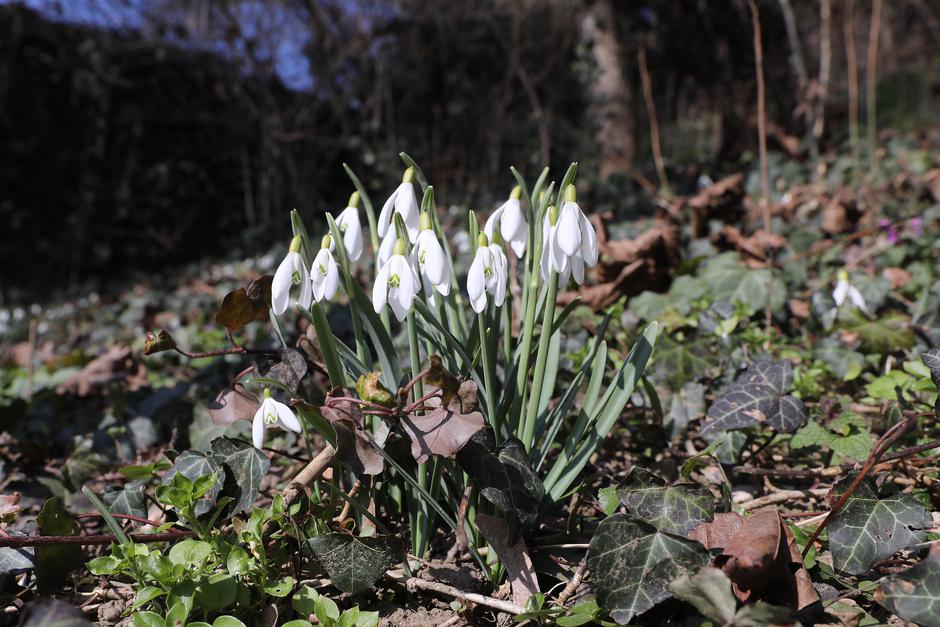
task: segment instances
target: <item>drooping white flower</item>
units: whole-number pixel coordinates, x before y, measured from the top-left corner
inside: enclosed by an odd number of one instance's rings
[[[832,295],[837,306],[841,307],[847,298],[855,307],[868,314],[867,305],[864,298],[858,289],[850,283],[848,273],[844,270],[839,270],[837,283]]]
[[[487,292],[491,295],[496,306],[501,306],[505,300],[507,284],[507,260],[505,254],[499,245],[490,245],[485,233],[481,233],[478,239],[478,247],[468,273],[467,282],[467,289],[472,307],[476,313],[482,312],[487,304]]]
[[[579,285],[584,282],[584,267],[593,267],[598,262],[598,247],[596,234],[593,226],[580,208],[576,201],[575,187],[570,184],[566,190],[566,200],[555,221],[551,208],[543,225],[543,237],[542,276],[547,279],[548,271],[547,261],[551,262],[550,266],[558,273],[560,283],[567,283],[567,275],[569,271]]]
[[[398,321],[403,321],[412,307],[415,295],[420,284],[418,277],[412,265],[404,255],[405,245],[404,240],[398,239],[394,246],[393,253],[378,271],[373,289],[372,298],[375,313],[380,313],[386,303],[390,305]]]
[[[517,185],[512,191],[509,198],[489,216],[484,226],[484,231],[489,239],[493,240],[494,230],[498,224],[501,236],[511,247],[518,259],[523,257],[528,240],[528,223],[522,210],[520,200],[521,188]]]
[[[311,269],[311,279],[313,298],[316,302],[332,300],[336,293],[339,282],[339,274],[338,267],[331,252],[333,242],[331,237],[328,235],[323,238],[321,248],[314,260]]]
[[[405,172],[401,183],[385,202],[379,216],[377,226],[378,236],[385,238],[391,226],[394,232],[393,217],[394,212],[400,214],[408,231],[411,242],[415,242],[419,229],[419,208],[412,181],[413,177],[413,168],[409,167]]]
[[[343,234],[343,243],[348,257],[351,262],[355,262],[361,257],[363,250],[363,233],[357,207],[358,207],[359,196],[358,192],[354,192],[347,207],[340,213],[336,220],[337,225]],[[335,250],[335,242],[330,248],[331,252]]]
[[[423,287],[430,303],[434,304],[434,290],[445,296],[450,292],[450,265],[443,249],[434,232],[431,228],[430,219],[427,213],[422,213],[420,220],[421,229],[412,251],[412,263],[418,270]]]
[[[277,426],[298,433],[302,431],[301,426],[296,416],[289,406],[272,398],[269,389],[265,388],[264,395],[261,405],[254,415],[252,427],[252,437],[254,446],[259,449],[263,449],[264,441],[264,432],[266,428]]]
[[[301,247],[301,239],[299,235],[292,239],[289,251],[275,273],[272,283],[272,307],[276,315],[282,315],[287,309],[292,300],[305,308],[309,308],[312,300],[312,287],[309,273],[299,252]],[[293,290],[297,296],[290,295]]]

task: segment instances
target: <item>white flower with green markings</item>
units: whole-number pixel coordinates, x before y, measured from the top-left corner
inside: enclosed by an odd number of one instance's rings
[[[587,218],[576,201],[576,191],[574,186],[569,184],[565,192],[565,202],[556,220],[553,207],[547,213],[543,228],[543,252],[541,263],[542,277],[547,280],[549,268],[553,269],[559,274],[559,283],[564,286],[570,274],[578,284],[583,284],[585,267],[593,267],[598,262],[598,247],[596,234],[593,226]]]
[[[322,238],[321,248],[314,260],[311,269],[311,278],[313,301],[318,302],[332,300],[336,293],[339,283],[339,270],[331,252],[333,244],[331,236],[327,235]]]
[[[288,253],[277,269],[272,282],[272,307],[276,315],[282,315],[293,301],[305,308],[309,308],[312,301],[312,287],[310,275],[300,254],[302,242],[300,235],[292,239]]]
[[[528,241],[529,227],[522,209],[520,201],[522,187],[516,186],[512,191],[508,199],[490,215],[484,226],[484,232],[492,242],[497,225],[502,238],[509,244],[517,258],[523,258]]]
[[[272,397],[269,389],[265,388],[262,402],[253,419],[252,430],[253,445],[260,450],[264,445],[264,430],[276,426],[298,433],[302,431],[299,421],[289,406],[276,400]]]
[[[837,307],[841,307],[847,300],[853,305],[865,313],[868,314],[867,304],[862,294],[855,286],[850,283],[848,273],[844,270],[839,270],[837,277],[837,283],[832,295]]]
[[[451,285],[450,266],[446,255],[431,226],[430,217],[427,213],[422,213],[420,220],[421,229],[412,251],[412,263],[417,269],[426,295],[431,305],[435,304],[434,293],[436,291],[445,296],[449,294]]]
[[[348,206],[340,213],[335,222],[343,234],[343,244],[349,261],[353,262],[358,261],[363,252],[363,232],[358,212],[359,193],[354,191],[349,200]],[[335,250],[335,242],[330,247],[331,252]]]
[[[403,321],[412,307],[420,282],[413,266],[405,256],[405,243],[402,239],[398,239],[395,244],[391,255],[378,271],[373,289],[372,298],[374,311],[379,314],[387,303],[390,306],[398,321]]]
[[[481,232],[478,237],[478,247],[468,273],[467,282],[467,289],[473,310],[477,313],[482,312],[486,307],[488,300],[487,294],[491,295],[496,306],[501,306],[505,301],[507,285],[508,262],[500,244],[489,244],[486,234]]]
[[[393,216],[396,212],[401,216],[412,243],[416,240],[419,229],[419,208],[412,181],[414,174],[413,168],[409,167],[403,174],[402,182],[385,202],[380,213],[377,226],[377,232],[379,237],[385,238],[389,232],[395,232]]]

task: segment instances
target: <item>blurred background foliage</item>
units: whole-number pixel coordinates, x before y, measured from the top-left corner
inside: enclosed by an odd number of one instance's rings
[[[715,178],[750,164],[756,144],[753,32],[745,0],[371,0],[32,0],[0,5],[0,304],[52,299],[63,291],[93,288],[134,272],[155,272],[192,259],[254,255],[286,237],[288,209],[296,206],[309,221],[326,210],[340,211],[351,188],[340,163],[349,162],[382,201],[400,174],[399,150],[411,152],[436,186],[438,201],[486,208],[511,188],[510,164],[531,178],[545,163],[559,169],[572,160],[580,160],[592,206],[628,213],[652,206],[649,181],[655,179],[638,55],[645,51],[667,169],[675,192],[690,192],[703,172]],[[802,158],[811,148],[811,102],[817,93],[821,46],[819,3],[760,0],[771,148]],[[936,124],[940,101],[940,7],[928,0],[885,1],[878,65],[879,128],[914,129]],[[830,0],[831,81],[823,97],[826,104],[824,147],[846,138],[846,43],[855,40],[861,82],[865,77],[869,0],[855,0],[853,20],[844,19],[848,0]],[[791,11],[797,31],[787,34],[786,12]]]

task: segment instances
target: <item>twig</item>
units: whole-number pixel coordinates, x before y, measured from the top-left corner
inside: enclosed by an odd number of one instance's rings
[[[859,163],[858,102],[858,82],[857,57],[855,43],[854,20],[854,0],[846,0],[843,15],[843,39],[845,44],[848,78],[848,104],[850,145],[852,157],[853,171],[857,171]]]
[[[641,46],[637,53],[642,86],[642,90],[647,111],[650,128],[650,140],[656,169],[660,184],[660,192],[670,196],[670,190],[665,170],[660,141],[660,135],[657,112],[655,106],[647,63],[645,46]]]
[[[117,541],[116,536],[109,534],[100,535],[52,536],[14,536],[0,537],[0,548],[13,547],[71,545],[108,545]],[[128,534],[129,539],[137,543],[145,543],[164,542],[195,537],[195,533],[191,531],[170,531],[161,533],[147,534]]]
[[[511,602],[501,600],[475,593],[462,591],[451,586],[438,582],[421,579],[414,577],[408,577],[395,573],[387,573],[386,576],[403,585],[410,590],[419,589],[434,592],[455,598],[465,602],[485,606],[514,616],[524,613],[525,609]]]
[[[585,555],[582,559],[572,578],[556,598],[556,604],[563,607],[567,600],[576,592],[582,581],[587,568],[587,556]]]
[[[829,491],[828,489],[820,489],[801,490],[780,490],[746,502],[739,506],[744,511],[750,511],[761,508],[766,506],[785,502],[790,500],[803,499],[809,496],[818,497],[826,495]]]
[[[828,95],[830,78],[831,62],[831,0],[820,0],[820,47],[819,78],[818,85],[813,98],[812,145],[815,159],[819,158],[820,146],[825,127],[825,106]],[[817,162],[817,179],[821,171],[820,166]]]
[[[876,89],[877,73],[877,58],[882,6],[882,0],[873,0],[868,45],[866,75],[866,96],[867,130],[870,170],[875,173],[878,169],[877,148]]]
[[[154,527],[159,527],[161,523],[144,518],[131,515],[112,513],[111,516],[118,519],[122,519],[153,526]],[[103,515],[97,512],[92,512],[75,516],[76,519],[97,518],[103,518]]]
[[[761,29],[758,8],[754,0],[748,0],[752,20],[756,71],[758,108],[757,116],[759,147],[760,170],[762,194],[761,205],[764,230],[771,231],[771,223],[769,203],[770,201],[770,188],[767,158],[765,86],[763,68],[763,55],[761,39]]]

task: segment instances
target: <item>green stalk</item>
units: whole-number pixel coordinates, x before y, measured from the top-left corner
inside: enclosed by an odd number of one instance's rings
[[[325,312],[319,303],[313,303],[311,307],[314,328],[324,359],[331,386],[336,387],[346,387],[346,379],[345,372],[338,354]]]
[[[356,356],[362,363],[367,365],[371,362],[369,353],[362,329],[362,325],[354,296],[354,278],[351,273],[350,264],[342,237],[342,233],[331,214],[327,213],[326,218],[331,236],[336,244],[337,257],[343,277],[351,315],[356,346]],[[350,207],[354,201],[351,197]]]
[[[416,555],[422,557],[418,551],[426,544],[425,533],[429,524],[427,511],[422,499],[412,496],[409,511],[413,532],[412,538],[412,547]],[[413,310],[408,313],[406,321],[408,333],[410,358],[413,378],[421,371],[420,348],[418,342],[415,314]],[[419,487],[427,491],[427,469],[426,464],[418,464],[417,477]],[[415,383],[413,390],[414,398],[417,399],[423,396],[423,384],[420,380]]]
[[[522,322],[521,351],[519,357],[519,362],[516,372],[516,395],[510,415],[521,417],[523,410],[523,399],[525,398],[529,380],[528,372],[536,313],[538,281],[538,274],[532,274],[527,290],[524,315]],[[517,437],[523,437],[524,420],[520,420],[518,424],[514,426]]]
[[[529,451],[534,445],[532,441],[536,424],[539,402],[542,394],[543,382],[551,337],[551,333],[554,317],[558,283],[558,277],[556,272],[552,270],[549,278],[541,331],[535,367],[532,378],[532,388],[529,396],[521,440]]]
[[[495,434],[497,442],[502,439],[501,430],[501,426],[498,420],[498,409],[494,401],[493,388],[495,377],[495,370],[488,347],[485,318],[485,310],[477,315],[480,343],[480,348],[482,360],[483,374],[485,388],[484,393],[488,417]]]

